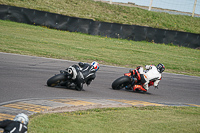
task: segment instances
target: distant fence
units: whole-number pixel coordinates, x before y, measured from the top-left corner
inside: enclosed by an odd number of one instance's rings
[[[0,19],[5,20],[9,20],[17,22],[30,24],[35,25],[39,25],[46,26],[52,28],[73,32],[79,32],[88,34],[93,35],[97,35],[104,36],[112,38],[118,38],[131,40],[138,41],[146,41],[158,43],[171,44],[187,47],[194,48],[199,48],[200,46],[200,34],[196,34],[176,31],[166,30],[153,28],[149,27],[133,25],[128,25],[113,23],[94,21],[90,19],[85,19],[73,17],[66,16],[58,14],[41,11],[30,9],[11,6],[4,5],[0,5]]]
[[[126,2],[127,4],[127,6],[134,6],[145,9],[158,12],[164,12],[172,14],[188,15],[194,17],[200,17],[200,0],[95,0],[93,1],[98,1],[105,2],[111,4],[118,4],[125,5]]]

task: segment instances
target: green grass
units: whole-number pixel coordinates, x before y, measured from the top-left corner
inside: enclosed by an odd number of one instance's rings
[[[190,75],[200,76],[200,54],[199,50],[182,47],[166,45],[162,44],[157,44],[146,42],[139,42],[117,39],[89,35],[56,30],[43,27],[13,22],[0,20],[0,51],[2,52],[15,53],[19,54],[46,57],[79,61],[86,62],[90,62],[95,60],[102,64],[127,67],[130,68],[134,68],[139,65],[143,66],[147,64],[154,64],[163,63],[166,68],[166,72],[170,72],[179,73],[183,74]]]
[[[140,65],[163,63],[166,67],[166,72],[171,72],[191,75],[200,76],[200,55],[199,50],[161,44],[157,44],[146,42],[139,42],[88,35],[78,33],[74,33],[49,29],[45,27],[35,26],[0,20],[0,51],[4,52],[55,58],[87,62],[96,60],[101,64],[129,67],[133,68]],[[49,114],[36,114],[30,117],[29,132],[32,133],[75,132],[96,132],[100,133],[107,132],[151,132],[155,133],[182,132],[200,132],[200,112],[199,108],[189,107],[134,107],[130,108],[120,108],[96,109],[84,111]],[[158,13],[150,12],[137,8],[132,8],[106,4],[89,0],[58,0],[50,0],[46,1],[38,0],[0,0],[0,4],[4,4],[35,9],[84,18],[108,22],[128,24],[133,24],[153,27],[167,29],[183,31],[195,33],[200,33],[200,19],[186,16],[172,15],[164,13]]]
[[[55,13],[61,14],[69,16],[91,19],[92,19],[96,21],[100,21],[107,22],[134,25],[146,26],[156,28],[173,30],[180,31],[195,33],[200,34],[200,18],[188,16],[179,15],[175,15],[164,13],[154,12],[134,7],[130,7],[117,5],[112,5],[100,2],[95,2],[92,0],[36,0],[0,0],[0,4],[22,7]]]
[[[37,114],[30,117],[29,127],[29,133],[37,133],[39,132],[46,133],[95,133],[93,132],[102,133],[133,133],[131,132],[138,133],[177,133],[196,133],[200,132],[200,108],[194,107],[131,107],[129,108],[115,108],[95,109],[83,111],[71,112],[60,113],[46,114]]]

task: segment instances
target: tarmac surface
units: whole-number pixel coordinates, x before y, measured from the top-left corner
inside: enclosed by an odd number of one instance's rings
[[[85,91],[78,91],[64,88],[48,87],[46,85],[46,80],[68,66],[78,62],[71,61],[52,59],[30,56],[26,56],[14,54],[0,53],[0,63],[1,61],[0,70],[0,85],[1,92],[0,95],[0,121],[6,119],[13,119],[18,113],[24,113],[30,116],[31,115],[37,113],[47,113],[71,111],[82,110],[94,108],[117,107],[146,106],[187,106],[200,107],[200,101],[199,97],[200,87],[200,78],[198,77],[180,75],[165,73],[163,74],[163,78],[159,86],[160,89],[156,90],[150,88],[147,94],[143,94],[131,92],[123,90],[111,90],[111,83],[117,78],[130,69],[126,68],[116,67],[101,65],[97,74],[97,78],[92,82],[90,86],[84,86]]]

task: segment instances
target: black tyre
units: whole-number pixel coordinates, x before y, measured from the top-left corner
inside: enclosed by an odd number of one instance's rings
[[[123,88],[128,85],[131,84],[131,78],[127,76],[123,76],[117,79],[112,83],[112,87],[114,90],[118,90]]]
[[[60,74],[56,75],[47,80],[47,85],[51,87],[52,87],[59,85],[62,81],[62,83],[65,82],[66,78],[64,74]]]

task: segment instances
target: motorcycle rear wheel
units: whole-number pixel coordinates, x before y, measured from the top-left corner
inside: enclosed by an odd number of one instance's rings
[[[64,74],[59,74],[57,75],[56,75],[47,80],[47,85],[51,87],[54,87],[61,84],[62,83],[66,81],[66,78]]]
[[[123,88],[130,84],[131,84],[131,78],[127,76],[123,76],[117,79],[112,83],[112,87],[114,90],[118,90]]]

